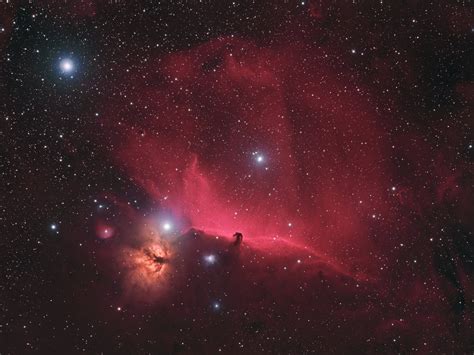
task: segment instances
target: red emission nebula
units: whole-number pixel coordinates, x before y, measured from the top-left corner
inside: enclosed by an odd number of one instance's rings
[[[117,249],[108,250],[104,259],[117,258],[123,273],[121,302],[133,307],[143,304],[165,305],[182,301],[176,312],[193,313],[200,302],[215,302],[216,309],[230,303],[253,314],[255,324],[279,321],[297,328],[314,317],[322,321],[306,330],[298,330],[297,339],[335,346],[350,332],[351,340],[347,348],[377,349],[384,342],[393,342],[394,349],[432,349],[445,346],[446,339],[432,339],[433,326],[450,340],[462,335],[471,320],[467,312],[452,312],[458,302],[465,303],[474,291],[466,278],[467,262],[460,255],[455,267],[456,281],[447,270],[451,252],[436,259],[432,253],[444,243],[446,227],[453,233],[459,226],[432,223],[427,220],[454,200],[458,202],[455,212],[462,223],[471,225],[472,201],[464,196],[469,186],[461,178],[472,171],[468,165],[456,164],[454,154],[447,146],[431,146],[429,133],[395,133],[389,110],[381,110],[378,94],[349,72],[341,76],[333,68],[333,58],[336,48],[313,46],[300,40],[280,40],[266,46],[232,36],[215,39],[191,49],[153,58],[142,71],[132,73],[122,80],[133,83],[133,90],[111,100],[100,120],[104,135],[114,145],[110,157],[158,208],[158,212],[145,214],[128,206],[123,208],[131,222],[122,225]],[[340,323],[330,332],[341,335],[322,340],[314,337],[315,332],[328,333],[323,320],[336,317]],[[266,315],[264,304],[274,303],[280,315]],[[232,236],[237,231],[244,235],[242,245],[235,245]],[[408,338],[406,348],[397,346],[398,337]],[[148,226],[143,230],[131,230],[130,224]],[[362,322],[365,329],[353,329],[354,322]],[[231,331],[225,327],[214,331],[224,334]],[[133,247],[124,247],[130,240],[133,233]],[[296,345],[290,341],[287,350]]]
[[[0,353],[183,354],[474,354],[474,217],[473,122],[474,91],[472,62],[473,11],[462,1],[375,1],[371,2],[293,1],[52,1],[0,2],[0,109],[2,149],[8,163],[0,165],[6,203],[0,205],[2,224],[8,227],[0,256],[5,262],[0,291],[4,316],[0,316]]]

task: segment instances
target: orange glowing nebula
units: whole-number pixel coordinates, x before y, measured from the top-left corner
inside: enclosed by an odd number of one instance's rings
[[[146,238],[146,242],[142,243],[139,247],[128,247],[123,250],[120,257],[124,279],[124,292],[131,298],[137,299],[147,295],[149,301],[149,294],[158,297],[166,291],[169,279],[171,269],[172,249],[169,243],[154,233],[150,233]]]

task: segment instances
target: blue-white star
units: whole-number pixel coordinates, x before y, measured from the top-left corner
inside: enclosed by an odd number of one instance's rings
[[[74,73],[74,72],[76,68],[75,64],[73,60],[69,58],[64,58],[59,60],[59,68],[61,72],[61,74],[68,75]]]
[[[204,256],[204,260],[207,264],[211,265],[216,263],[217,262],[217,258],[216,255],[213,254],[209,254]]]
[[[172,224],[169,222],[164,222],[162,225],[163,230],[167,232],[171,231],[172,229]]]
[[[252,154],[255,160],[258,164],[263,164],[265,161],[265,156],[262,154],[258,152],[253,152]]]

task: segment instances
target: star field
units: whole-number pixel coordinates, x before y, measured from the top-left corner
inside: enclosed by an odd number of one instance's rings
[[[466,1],[425,2],[240,1],[31,1],[27,3],[0,0],[0,99],[2,267],[0,274],[0,353],[145,353],[182,354],[471,353],[474,349],[474,305],[473,94],[474,12]]]

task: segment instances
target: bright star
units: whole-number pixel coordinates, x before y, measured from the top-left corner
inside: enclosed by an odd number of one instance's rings
[[[75,65],[74,67],[74,63],[71,59],[67,58],[65,58],[60,60],[59,65],[61,72],[65,74],[68,74],[74,71]]]
[[[165,222],[166,223],[163,223],[162,227],[165,231],[169,231],[173,228],[172,227],[171,223],[167,222]]]
[[[53,230],[57,230],[57,225],[55,224],[51,224],[50,228]]]
[[[258,152],[253,152],[252,155],[253,155],[256,162],[260,164],[264,163],[265,159],[264,155]]]
[[[204,259],[207,264],[212,264],[216,263],[217,259],[215,255],[214,254],[210,254],[205,256],[204,255]]]

